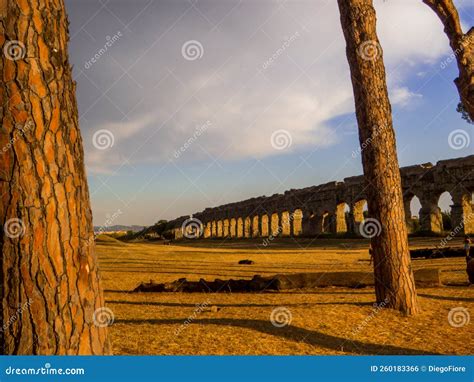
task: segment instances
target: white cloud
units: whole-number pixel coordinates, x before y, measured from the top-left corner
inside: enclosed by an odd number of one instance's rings
[[[392,104],[401,105],[399,106],[405,107],[409,105],[413,102],[422,98],[422,96],[423,95],[412,92],[406,87],[398,87],[393,89],[390,93],[390,99]]]
[[[135,79],[128,85],[116,86],[114,102],[126,113],[135,105],[139,105],[121,123],[122,114],[95,110],[85,127],[89,136],[99,129],[109,129],[115,135],[115,146],[109,150],[98,151],[86,141],[88,166],[91,171],[103,172],[121,164],[126,159],[134,163],[148,162],[163,163],[173,158],[173,152],[187,141],[199,125],[211,120],[211,127],[194,142],[180,158],[182,162],[208,159],[208,155],[233,160],[283,154],[271,147],[270,136],[277,129],[289,130],[293,144],[286,152],[293,152],[306,148],[326,147],[337,143],[338,139],[329,122],[332,118],[354,111],[352,92],[336,1],[330,1],[323,6],[317,2],[287,2],[268,19],[276,3],[266,2],[244,2],[213,31],[205,21],[197,21],[199,16],[191,13],[185,17],[155,45],[150,47],[149,41],[156,40],[161,19],[167,17],[167,12],[158,13],[153,23],[142,22],[132,27],[136,35],[127,41],[126,36],[114,48],[115,58],[124,68],[129,57],[142,57],[129,73]],[[383,48],[392,103],[404,107],[422,96],[406,84],[407,75],[422,71],[419,67],[433,62],[449,50],[440,22],[429,8],[420,1],[393,0],[385,1],[380,0],[376,2],[379,35]],[[204,48],[203,58],[192,62],[181,58],[181,43],[191,39],[199,40]],[[293,36],[296,31],[299,35],[267,70],[261,67],[282,45],[286,37]],[[108,70],[107,65],[96,65],[100,77],[100,70]],[[144,88],[137,88],[133,82],[139,82]]]

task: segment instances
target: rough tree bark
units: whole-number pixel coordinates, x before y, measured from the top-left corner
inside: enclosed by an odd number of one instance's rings
[[[369,213],[372,218],[376,219],[375,229],[371,233],[374,256],[375,289],[377,302],[383,306],[396,309],[408,315],[418,313],[417,298],[410,258],[401,187],[401,179],[396,150],[395,136],[392,123],[391,108],[387,91],[385,71],[381,49],[376,32],[376,14],[371,0],[338,0],[342,27],[346,42],[346,52],[350,68],[360,140],[364,173],[368,186],[366,190]]]
[[[105,354],[110,351],[104,324],[95,320],[94,312],[104,306],[95,256],[91,212],[83,158],[83,149],[79,129],[74,84],[68,58],[68,24],[63,0],[0,0],[0,44],[2,48],[0,96],[1,107],[0,150],[0,222],[3,230],[0,241],[2,261],[0,291],[2,299],[0,342],[3,354]]]
[[[459,73],[459,77],[454,80],[459,93],[462,105],[472,121],[474,121],[474,30],[473,26],[465,35],[462,30],[460,20],[457,10],[452,0],[422,0],[427,5],[434,11],[441,21],[444,27],[444,31],[447,36],[457,62]]]

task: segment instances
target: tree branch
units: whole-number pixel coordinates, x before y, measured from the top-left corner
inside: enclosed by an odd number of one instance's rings
[[[458,12],[452,0],[422,0],[427,5],[434,11],[441,21],[444,27],[444,31],[447,36],[454,55],[456,59],[459,71],[459,77],[454,81],[458,89],[462,105],[462,109],[468,114],[471,120],[474,120],[474,50],[473,46],[474,34],[474,29],[472,28],[465,34],[463,33]]]

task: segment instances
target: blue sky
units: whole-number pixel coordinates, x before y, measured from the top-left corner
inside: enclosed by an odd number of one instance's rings
[[[310,1],[184,1],[91,1],[67,0],[71,34],[70,53],[78,88],[78,103],[95,224],[100,226],[111,216],[117,216],[112,224],[151,224],[160,219],[169,219],[221,204],[327,182],[362,173],[359,155],[351,155],[358,147],[357,129],[344,43],[335,1],[314,0]],[[456,63],[446,61],[451,53],[440,22],[428,7],[412,0],[376,1],[379,35],[384,53],[401,166],[469,155],[474,151],[474,128],[462,120],[456,110],[458,96],[453,81],[457,74]],[[474,6],[469,1],[456,1],[465,29],[473,25]],[[464,130],[471,143],[458,150],[449,146],[448,135],[458,129]]]

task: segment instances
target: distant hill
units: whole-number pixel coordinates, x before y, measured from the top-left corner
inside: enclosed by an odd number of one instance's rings
[[[146,240],[157,240],[172,239],[166,233],[168,226],[168,222],[165,220],[160,220],[155,224],[151,226],[147,227],[143,227],[143,229],[120,237],[119,240],[127,241]]]
[[[94,232],[96,233],[119,232],[126,232],[130,231],[137,232],[142,231],[145,227],[146,226],[133,225],[129,226],[123,225],[113,225],[109,226],[94,226]]]

